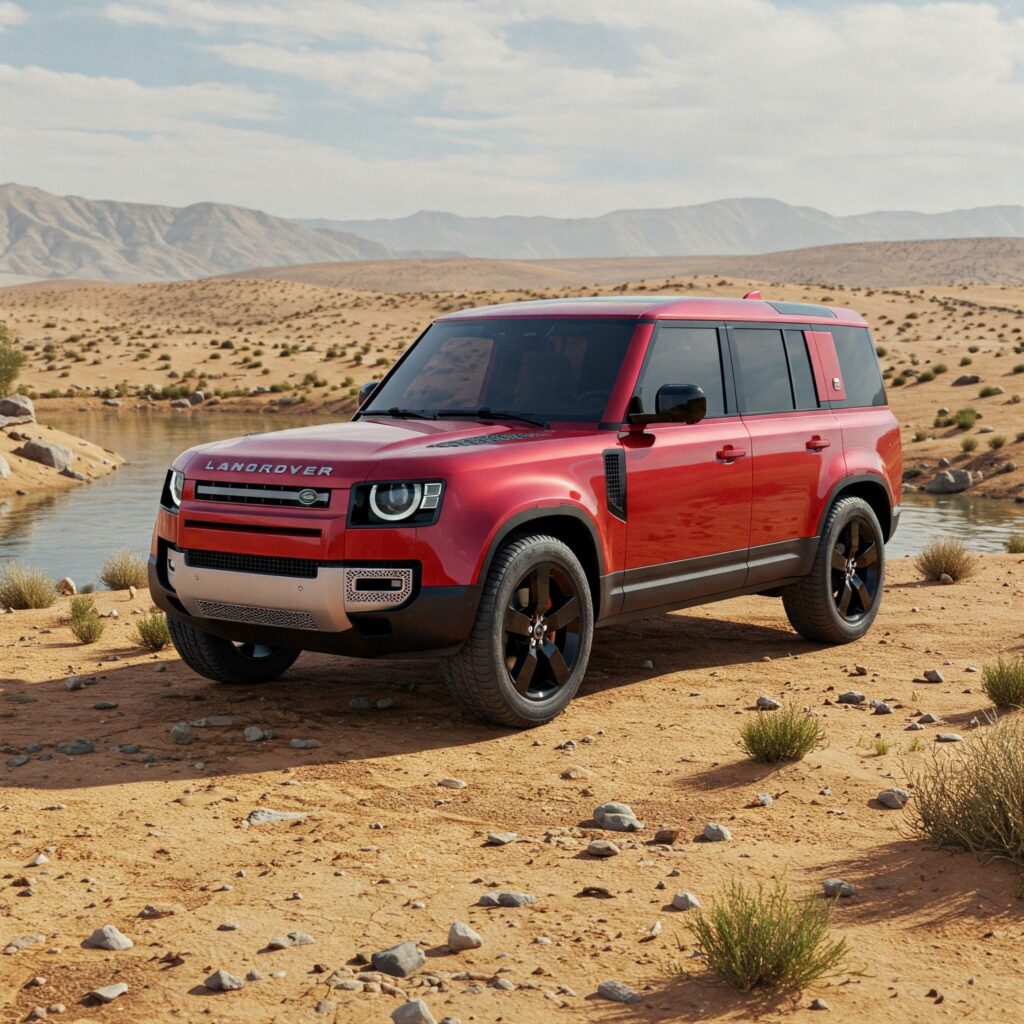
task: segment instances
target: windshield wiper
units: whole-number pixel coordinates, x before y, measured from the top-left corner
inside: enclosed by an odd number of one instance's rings
[[[532,415],[520,412],[508,410],[494,410],[488,407],[479,407],[474,409],[456,409],[438,410],[436,416],[440,418],[451,418],[462,417],[503,420],[517,420],[546,429],[550,428],[548,422]]]
[[[366,410],[362,415],[373,416],[386,416],[398,418],[409,418],[431,420],[437,419],[436,415],[423,412],[411,409],[405,409],[397,407],[392,407],[385,410]]]

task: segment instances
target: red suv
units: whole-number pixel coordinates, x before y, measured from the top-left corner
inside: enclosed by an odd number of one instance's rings
[[[741,300],[663,297],[616,297],[527,302],[461,311],[435,320],[381,382],[367,385],[354,421],[250,436],[195,447],[177,458],[165,481],[150,559],[151,594],[169,616],[173,640],[185,663],[209,679],[249,684],[277,678],[306,650],[360,657],[443,656],[446,681],[459,703],[486,721],[519,728],[549,721],[566,707],[585,676],[595,626],[753,592],[781,596],[794,629],[815,642],[844,643],[865,635],[879,609],[884,583],[884,545],[898,524],[901,453],[898,424],[887,404],[874,347],[863,318],[850,310],[763,300],[754,292]]]

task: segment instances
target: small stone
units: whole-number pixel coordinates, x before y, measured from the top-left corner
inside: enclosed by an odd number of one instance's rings
[[[497,846],[502,846],[514,842],[518,837],[516,832],[502,832],[500,833],[492,832],[487,834],[486,845]]]
[[[30,761],[30,756],[26,754],[21,754],[7,760],[6,765],[13,768],[22,766]]]
[[[426,957],[414,941],[407,941],[373,954],[372,959],[372,964],[375,969],[390,976],[402,978],[410,976],[426,964]]]
[[[463,780],[455,778],[446,778],[441,780],[436,784],[440,787],[457,790],[466,789],[468,784]]]
[[[211,991],[234,991],[242,989],[246,981],[242,978],[234,975],[223,969],[219,969],[204,980],[204,986]]]
[[[255,742],[263,740],[265,737],[264,731],[261,727],[254,725],[249,725],[244,730],[243,735],[246,742]]]
[[[878,715],[888,715],[892,714],[892,707],[887,703],[883,701],[879,701],[875,705],[873,714]]]
[[[669,845],[673,845],[679,840],[679,830],[671,828],[663,828],[656,831],[653,842],[657,844]]]
[[[869,671],[867,667],[862,665],[854,665],[854,674],[858,676],[867,676]]]
[[[650,670],[654,668],[654,662],[650,659],[644,659],[640,665],[641,669]]]
[[[366,698],[360,697],[350,699],[349,706],[353,710],[366,711],[374,709],[374,702]]]
[[[831,1008],[825,999],[818,997],[812,1001],[809,1008],[816,1011],[827,1011]]]
[[[643,823],[638,821],[631,807],[627,804],[615,802],[609,802],[597,807],[593,813],[593,817],[598,826],[607,830],[627,832],[638,831],[643,828]]]
[[[259,808],[252,811],[244,821],[248,826],[302,820],[308,817],[308,812],[278,811],[267,808]]]
[[[761,793],[756,795],[755,802],[755,806],[769,807],[773,805],[774,799],[772,795],[767,793]]]
[[[170,738],[174,743],[184,745],[190,744],[193,740],[193,735],[191,725],[186,721],[180,721],[170,728]]]
[[[939,574],[938,581],[939,583],[945,585],[951,585],[955,582],[952,576],[944,572]]]
[[[939,718],[933,714],[929,713],[925,713],[918,718],[918,722],[923,725],[926,724],[934,724],[939,722]]]
[[[375,706],[377,710],[387,710],[395,707],[395,700],[389,697],[377,700]]]
[[[307,933],[301,932],[291,932],[286,935],[280,935],[273,937],[268,941],[267,946],[268,950],[279,950],[294,947],[313,944],[315,941],[313,937]]]
[[[709,823],[705,825],[702,833],[703,839],[709,842],[728,841],[733,837],[730,831],[726,826],[715,823]]]
[[[899,787],[894,787],[881,791],[878,795],[877,799],[884,806],[891,809],[902,809],[910,798],[911,793],[907,790]]]
[[[94,948],[115,951],[126,950],[133,947],[133,942],[112,924],[108,924],[95,930],[89,938],[84,941],[84,945],[88,948]]]
[[[77,691],[85,688],[85,682],[79,676],[70,676],[65,679],[65,686],[68,691]]]
[[[940,683],[944,682],[944,678],[941,672],[937,669],[927,669],[923,675],[925,680],[932,683]]]
[[[95,749],[94,744],[90,741],[82,739],[68,743],[58,744],[58,751],[67,755],[77,756],[92,753]]]
[[[494,907],[519,908],[536,903],[536,897],[529,894],[507,891],[487,892],[479,898],[478,905],[482,907]]]
[[[77,588],[73,580],[69,577],[63,577],[56,585],[56,590],[59,595],[64,596],[74,596],[77,592]]]
[[[99,711],[114,710],[119,706],[117,702],[111,701],[98,701],[93,704],[93,709]]]
[[[823,892],[826,898],[845,898],[853,896],[855,892],[855,887],[844,880],[835,878],[827,879],[823,882]]]
[[[294,738],[290,741],[289,746],[294,749],[312,749],[320,746],[319,742],[315,740]]]
[[[936,741],[944,743],[960,742],[963,738],[960,734],[948,732],[950,733],[940,733],[936,735]]]
[[[128,992],[128,985],[125,983],[118,983],[101,987],[91,990],[87,995],[93,999],[105,1003],[110,1003]]]
[[[394,1024],[436,1024],[436,1020],[424,1001],[420,999],[414,999],[399,1006],[391,1012],[391,1019]]]
[[[483,941],[480,935],[467,924],[456,922],[450,926],[447,942],[449,948],[456,952],[479,948],[482,946]]]
[[[701,905],[699,899],[691,893],[685,891],[681,891],[674,894],[671,905],[674,909],[682,911],[693,909],[699,909]]]
[[[839,695],[837,699],[839,704],[859,705],[865,701],[865,694],[855,691],[848,691]]]
[[[756,707],[761,710],[779,710],[782,706],[781,702],[770,696],[766,695],[761,695],[756,700]]]
[[[36,857],[27,865],[30,867],[36,867],[45,865],[50,863],[50,858],[45,853],[41,852],[36,855]]]
[[[641,1002],[641,996],[634,990],[628,986],[616,980],[606,980],[599,984],[597,990],[598,995],[609,1000],[630,1004]]]
[[[598,839],[590,840],[587,851],[590,856],[600,858],[606,858],[618,855],[620,851],[619,847],[614,843],[608,840]]]

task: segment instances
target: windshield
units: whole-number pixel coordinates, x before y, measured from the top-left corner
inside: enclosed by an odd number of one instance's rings
[[[515,413],[541,421],[598,421],[604,410],[636,324],[633,319],[511,317],[442,322],[432,325],[374,396],[363,414],[472,414],[475,410],[485,419],[485,410],[507,417]]]

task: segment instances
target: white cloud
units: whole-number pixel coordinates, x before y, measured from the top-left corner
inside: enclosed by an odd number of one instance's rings
[[[28,18],[28,12],[15,3],[11,2],[0,2],[0,31],[3,31],[5,27],[24,23]]]

